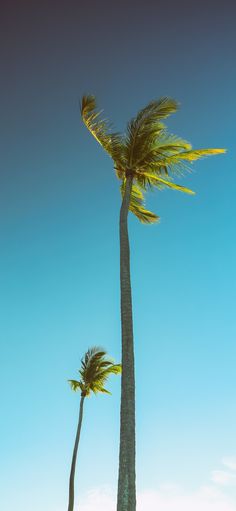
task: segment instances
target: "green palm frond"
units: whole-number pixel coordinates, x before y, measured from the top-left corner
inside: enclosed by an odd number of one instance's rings
[[[97,380],[102,381],[106,381],[103,379],[107,379],[110,374],[120,374],[121,372],[121,364],[114,364],[109,362],[109,366],[107,366],[104,370],[103,368],[104,366],[99,365],[97,372]]]
[[[101,385],[97,384],[96,385],[94,384],[95,385],[91,385],[91,390],[94,394],[103,393],[110,395],[111,395],[111,392],[106,389]]]
[[[90,95],[86,95],[88,96],[83,96],[81,104],[81,116],[83,121],[87,128],[97,141],[103,148],[113,159],[118,164],[122,166],[123,162],[124,144],[123,139],[120,133],[116,133],[111,131],[112,127],[110,122],[108,120],[101,117],[102,111],[97,111],[96,102],[95,96]]]
[[[108,374],[121,374],[122,370],[122,365],[120,364],[112,364],[108,369]]]
[[[139,187],[139,186],[133,184],[131,192],[131,194],[129,210],[143,223],[149,224],[157,222],[160,218],[155,214],[150,211],[145,209],[145,205],[144,196],[142,192]],[[122,183],[120,188],[122,197],[123,197],[125,189],[126,182],[125,178]]]
[[[182,173],[185,171],[190,171],[191,169],[189,165],[193,162],[204,157],[225,153],[226,151],[225,149],[217,148],[212,148],[208,149],[201,149],[185,151],[180,151],[179,153],[170,155],[169,156],[164,154],[146,166],[154,172],[159,173],[163,167],[173,173]]]
[[[136,163],[136,167],[139,169],[145,169],[149,165],[163,159],[165,157],[171,156],[177,154],[181,151],[189,151],[192,147],[190,143],[183,139],[174,135],[169,134],[165,129],[154,141],[149,144],[146,151],[143,151]]]
[[[99,388],[99,391],[98,392],[104,393],[110,395],[111,395],[111,392],[106,389],[103,387]]]
[[[150,126],[157,123],[160,123],[163,119],[176,112],[178,108],[178,103],[174,99],[164,96],[157,100],[153,100],[149,102],[146,106],[137,113],[136,117],[129,122],[128,127],[131,127],[131,130],[135,128],[140,132],[145,131],[149,131]]]
[[[81,382],[80,382],[76,380],[68,380],[69,383],[73,391],[83,390]]]
[[[96,393],[101,392],[105,393],[109,393],[105,388],[104,390],[104,385],[108,379],[111,374],[117,374],[121,373],[121,364],[114,364],[113,359],[107,357],[107,353],[104,349],[97,346],[93,346],[95,347],[88,349],[81,361],[81,367],[79,373],[81,378],[79,382],[75,380],[69,380],[71,386],[73,390],[80,390],[84,395],[89,396],[91,392]]]
[[[226,152],[226,149],[218,148],[211,148],[209,149],[200,149],[188,151],[186,151],[179,153],[179,156],[184,160],[191,161],[191,162],[210,155],[214,155],[224,153]]]
[[[135,167],[138,161],[142,155],[146,154],[151,145],[163,131],[165,127],[161,121],[177,110],[178,106],[176,101],[167,97],[163,97],[158,100],[150,102],[146,107],[139,111],[136,117],[129,122],[127,128],[126,151],[126,157],[129,167]]]
[[[195,192],[188,188],[177,184],[170,181],[154,174],[146,172],[142,172],[144,173],[140,173],[140,182],[144,188],[147,188],[147,184],[150,188],[155,187],[156,187],[161,190],[162,189],[166,187],[170,188],[174,190],[180,191],[188,194],[195,195]],[[136,174],[135,178],[139,183],[139,178],[138,174]]]

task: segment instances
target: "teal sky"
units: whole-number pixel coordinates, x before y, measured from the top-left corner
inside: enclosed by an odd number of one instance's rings
[[[171,191],[158,192],[147,197],[147,205],[161,216],[160,225],[144,226],[130,216],[130,229],[137,386],[137,480],[141,511],[149,506],[149,511],[195,511],[194,504],[203,511],[234,511],[236,504],[235,392],[236,329],[235,314],[236,284],[235,203],[236,185],[235,162],[235,7],[233,2],[168,2],[120,2],[119,7],[103,0],[82,7],[74,0],[60,3],[13,3],[3,11],[1,22],[1,136],[0,214],[1,390],[1,506],[4,511],[63,511],[66,507],[69,468],[78,414],[79,397],[70,391],[67,378],[76,378],[81,358],[88,346],[96,344],[104,346],[116,361],[120,361],[119,274],[118,220],[120,202],[119,189],[110,160],[82,125],[79,113],[79,100],[84,92],[93,93],[118,130],[124,130],[127,120],[150,100],[167,94],[181,103],[179,112],[167,120],[168,130],[190,141],[194,147],[227,147],[227,154],[205,159],[194,165],[194,172],[177,181],[197,191],[194,197]],[[112,511],[117,481],[118,459],[120,379],[113,376],[109,385],[113,397],[101,396],[87,399],[78,462],[77,491],[83,511]]]

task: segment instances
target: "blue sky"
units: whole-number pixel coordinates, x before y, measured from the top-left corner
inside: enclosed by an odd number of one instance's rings
[[[230,0],[222,5],[208,1],[189,6],[188,2],[161,2],[129,3],[111,7],[104,1],[81,7],[73,1],[66,3],[16,6],[2,16],[1,143],[0,230],[1,250],[0,279],[2,367],[1,371],[2,409],[1,431],[2,499],[4,511],[60,511],[66,507],[69,468],[78,413],[79,398],[70,391],[66,379],[75,377],[83,354],[89,345],[102,344],[119,362],[120,352],[118,216],[120,203],[119,188],[109,159],[80,123],[79,100],[84,92],[95,93],[100,105],[119,130],[124,129],[128,119],[151,99],[168,94],[181,102],[181,109],[167,123],[170,131],[187,139],[196,147],[227,147],[227,154],[203,160],[195,164],[193,173],[178,181],[197,191],[194,197],[170,191],[148,195],[147,205],[160,215],[161,223],[155,226],[143,226],[130,216],[137,388],[137,479],[140,502],[153,509],[179,511],[179,507],[201,505],[203,511],[232,511],[236,505],[235,476],[235,390],[235,297],[235,194],[234,117],[235,107],[234,30],[235,8]],[[83,511],[89,511],[99,497],[103,510],[113,505],[117,479],[120,381],[114,377],[110,382],[111,397],[101,396],[87,400],[79,455],[78,490]]]

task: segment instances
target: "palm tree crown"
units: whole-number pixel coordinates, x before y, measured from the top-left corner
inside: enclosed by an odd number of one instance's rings
[[[76,391],[80,390],[82,396],[87,397],[93,392],[95,394],[100,393],[98,392],[109,394],[111,393],[108,390],[104,388],[104,385],[108,379],[110,374],[117,374],[121,373],[121,364],[114,364],[112,359],[107,357],[107,353],[104,349],[95,346],[89,349],[81,360],[81,368],[79,371],[81,377],[79,381],[75,380],[69,380],[72,390]]]
[[[111,123],[101,117],[101,111],[97,111],[95,97],[91,95],[82,97],[81,112],[83,121],[90,132],[112,158],[114,162],[114,166],[117,177],[121,182],[121,193],[123,197],[127,176],[132,176],[132,188],[129,209],[142,223],[152,223],[157,221],[159,217],[155,214],[145,209],[144,194],[148,189],[156,188],[161,189],[167,187],[190,194],[195,194],[192,190],[174,183],[171,178],[173,174],[182,174],[189,169],[189,164],[205,156],[224,153],[226,149],[203,149],[193,150],[189,142],[169,133],[162,121],[178,109],[178,103],[173,99],[166,97],[162,97],[158,100],[152,101],[144,108],[139,111],[136,117],[129,122],[125,134],[111,132]]]

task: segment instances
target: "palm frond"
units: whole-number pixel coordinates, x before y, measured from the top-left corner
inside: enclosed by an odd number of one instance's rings
[[[183,160],[191,161],[191,162],[210,155],[214,155],[221,154],[226,152],[226,149],[220,148],[211,148],[207,149],[197,149],[189,151],[185,151],[178,154],[177,156],[178,156]]]
[[[73,391],[83,390],[82,385],[83,384],[79,381],[75,380],[68,380],[69,383]]]
[[[127,129],[126,152],[126,157],[128,164],[128,166],[133,168],[142,155],[146,153],[148,148],[153,141],[155,141],[158,136],[165,128],[161,121],[177,110],[178,106],[176,101],[167,97],[163,97],[158,100],[152,101],[144,108],[138,112],[137,116],[128,123]]]
[[[139,186],[133,184],[131,192],[129,210],[143,223],[149,224],[157,222],[159,218],[156,214],[150,211],[145,209],[145,203],[143,194]],[[126,180],[124,179],[122,183],[120,188],[122,197],[123,197],[125,188]]]
[[[111,392],[104,388],[105,387],[100,387],[102,388],[99,388],[99,392],[104,393],[110,395],[111,395]]]
[[[121,374],[122,370],[122,365],[120,364],[112,364],[108,370],[108,374]]]
[[[123,163],[124,145],[123,138],[120,133],[113,132],[111,131],[112,127],[110,122],[108,120],[101,117],[102,111],[97,111],[96,102],[95,96],[90,95],[86,95],[88,96],[83,96],[81,104],[81,116],[84,123],[87,128],[93,136],[97,141],[103,148],[113,159],[113,160],[122,167]]]
[[[153,100],[148,103],[144,108],[139,111],[135,118],[131,121],[141,125],[143,129],[144,128],[151,123],[155,122],[159,122],[163,119],[166,118],[177,111],[179,105],[177,101],[172,98],[166,96],[162,96],[157,100]]]
[[[170,188],[174,190],[180,191],[188,194],[195,195],[195,192],[188,188],[180,185],[178,185],[166,179],[161,178],[161,177],[151,173],[145,172],[144,172],[140,174],[140,178],[141,182],[145,188],[145,179],[147,182],[148,186],[152,187],[156,187],[160,189],[162,189],[166,187]],[[137,173],[136,178],[139,183],[139,177]]]
[[[91,390],[94,394],[103,393],[110,395],[111,395],[111,392],[106,389],[101,385],[97,384],[93,384],[92,386],[91,384]]]
[[[160,160],[163,160],[164,157],[171,156],[177,154],[182,150],[186,151],[191,149],[192,147],[190,143],[183,139],[174,135],[169,134],[165,129],[158,137],[158,138],[148,145],[146,151],[143,151],[136,163],[136,167],[140,169],[145,169],[145,167]]]
[[[204,157],[225,153],[227,151],[224,149],[195,149],[197,150],[183,151],[176,154],[169,155],[164,155],[155,161],[150,164],[149,167],[152,171],[159,173],[161,168],[164,167],[171,172],[176,174],[191,170],[189,164]]]
[[[105,378],[107,379],[110,374],[119,374],[122,372],[121,365],[122,364],[109,364],[109,366],[104,369],[100,365],[98,369],[97,379],[101,381]]]

